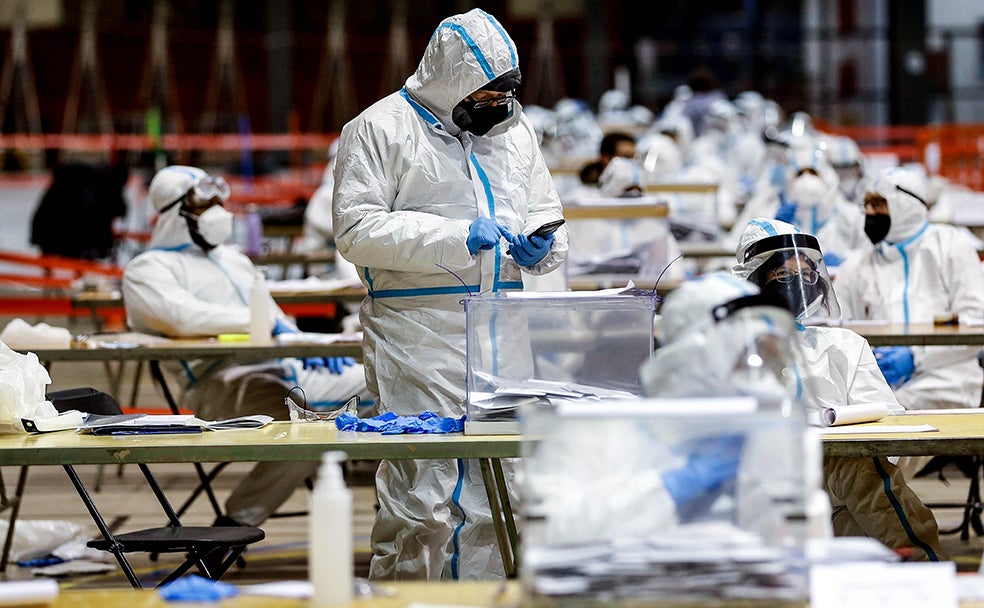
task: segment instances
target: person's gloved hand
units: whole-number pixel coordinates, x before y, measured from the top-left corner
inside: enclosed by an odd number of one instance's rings
[[[544,258],[550,250],[555,236],[552,234],[546,237],[534,236],[528,236],[520,234],[512,238],[509,252],[518,265],[526,267],[533,266]]]
[[[730,435],[701,441],[689,456],[687,462],[682,468],[669,470],[662,474],[664,485],[679,510],[685,507],[692,501],[703,494],[717,489],[726,482],[736,477],[744,438],[738,435]]]
[[[775,219],[781,221],[792,224],[794,223],[797,206],[795,202],[788,202],[783,199],[775,215]]]
[[[476,255],[479,250],[492,249],[503,235],[501,227],[495,222],[487,218],[478,218],[471,224],[466,242],[468,250],[471,255]]]
[[[283,334],[296,333],[299,331],[292,327],[283,320],[278,318],[276,321],[271,334],[275,337]]]
[[[915,369],[914,358],[911,348],[902,346],[882,347],[873,348],[877,363],[887,382],[894,390],[912,378]]]
[[[824,254],[823,255],[823,261],[827,267],[836,267],[840,265],[843,261],[842,257],[834,253],[829,252]]]
[[[355,365],[355,359],[351,357],[312,357],[303,359],[303,369],[315,369],[324,367],[328,369],[331,374],[341,375],[346,367]]]

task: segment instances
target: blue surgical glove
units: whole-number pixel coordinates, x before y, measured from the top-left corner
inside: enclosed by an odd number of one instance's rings
[[[487,218],[479,218],[470,225],[469,234],[466,243],[468,250],[471,255],[476,255],[479,250],[493,249],[502,236],[502,228],[495,222]]]
[[[526,237],[528,236],[520,234],[512,238],[509,253],[519,266],[529,267],[534,265],[543,259],[549,252],[555,236],[552,234],[546,237],[534,236]]]
[[[827,253],[823,254],[823,261],[827,267],[837,267],[843,262],[843,258],[834,253]]]
[[[900,387],[912,377],[915,368],[913,352],[910,347],[897,346],[895,347],[878,347],[873,349],[878,365],[886,380],[893,389]]]
[[[303,359],[303,369],[315,369],[324,367],[328,369],[331,374],[341,375],[346,367],[353,366],[355,362],[354,358],[350,357],[312,357]]]
[[[795,202],[788,202],[783,199],[775,215],[775,219],[781,221],[791,224],[795,224],[795,217],[797,206]]]
[[[271,334],[275,337],[282,334],[296,333],[299,331],[294,328],[281,319],[278,318],[274,326]]]
[[[743,442],[743,436],[731,435],[709,439],[703,439],[689,456],[686,464],[681,468],[669,470],[662,474],[664,486],[675,502],[678,511],[705,493],[717,490],[721,485],[737,476]]]

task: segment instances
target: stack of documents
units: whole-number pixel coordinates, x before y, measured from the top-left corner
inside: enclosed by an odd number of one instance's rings
[[[588,544],[534,547],[524,555],[524,565],[532,574],[533,588],[538,595],[602,600],[656,598],[695,599],[745,599],[783,601],[796,601],[806,596],[805,560],[801,552],[765,546],[752,535],[730,526],[693,524],[679,527],[658,538],[620,540]]]
[[[22,422],[26,431],[35,433],[74,429],[80,433],[99,435],[129,435],[199,433],[208,430],[213,431],[235,429],[246,429],[261,428],[274,419],[269,415],[252,415],[217,421],[204,421],[192,415],[170,415],[132,414],[110,415],[83,414],[73,410],[52,418],[29,420],[24,418]]]

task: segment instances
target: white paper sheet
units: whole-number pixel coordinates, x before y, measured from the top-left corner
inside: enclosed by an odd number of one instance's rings
[[[890,606],[894,608],[957,608],[956,569],[954,562],[900,563],[896,564],[853,562],[838,565],[829,564],[814,566],[810,572],[810,604],[812,608],[864,608]]]
[[[825,428],[822,432],[823,435],[844,434],[880,434],[903,433],[932,432],[939,431],[936,427],[927,424],[923,425],[874,426],[846,426]]]

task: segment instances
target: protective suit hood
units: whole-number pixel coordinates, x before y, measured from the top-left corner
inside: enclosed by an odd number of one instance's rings
[[[891,226],[885,240],[889,244],[902,242],[913,236],[926,225],[928,214],[926,203],[925,182],[919,174],[910,170],[899,168],[891,168],[879,174],[870,187],[869,191],[878,193],[886,199],[891,220]]]
[[[160,170],[154,177],[149,187],[149,196],[154,207],[160,214],[153,230],[149,247],[153,249],[171,249],[194,244],[185,218],[180,215],[181,205],[168,206],[188,192],[196,181],[208,175],[205,171],[196,167],[173,165]]]
[[[447,132],[456,135],[461,131],[452,120],[452,109],[467,96],[508,72],[518,68],[518,57],[515,44],[501,25],[493,16],[477,8],[463,14],[456,15],[442,21],[430,38],[416,72],[406,80],[405,88],[410,97],[431,111]],[[515,99],[512,103],[512,114],[505,120],[491,129],[487,135],[495,135],[516,124],[522,111],[520,104]]]

